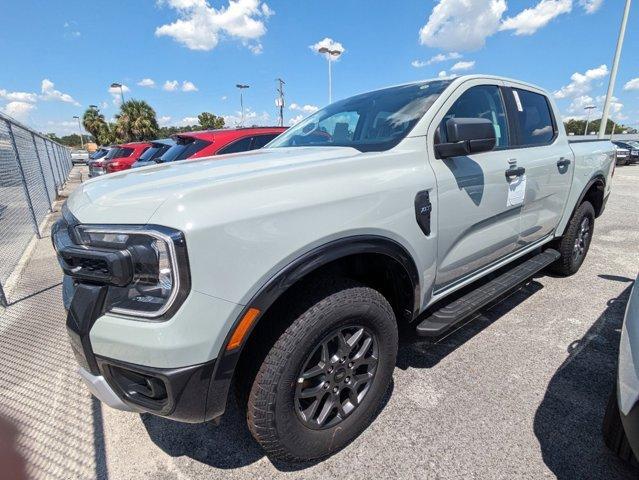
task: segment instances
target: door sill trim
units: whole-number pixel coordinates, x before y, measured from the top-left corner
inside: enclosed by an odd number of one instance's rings
[[[428,308],[431,305],[457,290],[464,287],[490,273],[500,268],[510,262],[540,247],[554,238],[554,232],[551,232],[550,234],[530,245],[514,252],[502,259],[482,269],[467,276],[457,280],[452,284],[437,290],[434,290],[429,301],[422,309]]]

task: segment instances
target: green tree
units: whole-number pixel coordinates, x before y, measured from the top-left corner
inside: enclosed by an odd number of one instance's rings
[[[204,129],[220,129],[224,127],[225,123],[224,118],[216,115],[209,112],[203,112],[198,115],[198,119],[200,126]]]
[[[116,120],[115,127],[115,133],[120,141],[134,141],[149,140],[157,138],[159,128],[156,117],[156,113],[152,107],[145,101],[132,99],[125,102],[121,105],[119,113],[115,115]]]
[[[108,125],[103,114],[102,114],[95,108],[90,107],[83,114],[82,122],[84,127],[89,134],[100,143],[104,144],[101,138],[104,134],[105,129],[108,129]]]
[[[586,124],[585,120],[570,119],[564,123],[566,130],[569,135],[584,135]],[[601,119],[593,119],[588,124],[588,134],[590,135],[598,133],[601,123]],[[615,129],[615,133],[617,134],[625,132],[633,133],[633,129],[622,124],[616,124]],[[610,119],[608,119],[605,132],[608,136],[612,133],[614,121]]]

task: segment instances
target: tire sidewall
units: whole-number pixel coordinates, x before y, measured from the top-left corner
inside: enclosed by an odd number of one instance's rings
[[[275,402],[275,426],[282,443],[288,451],[299,457],[313,457],[318,458],[331,454],[346,445],[361,433],[368,425],[374,416],[391,380],[397,353],[397,326],[389,304],[386,309],[374,302],[363,302],[363,297],[354,302],[347,298],[347,290],[332,295],[329,301],[334,304],[328,309],[312,308],[301,317],[308,324],[296,340],[296,347],[287,361],[287,365],[277,383]],[[304,425],[295,410],[294,394],[298,376],[308,356],[331,331],[350,325],[358,325],[366,327],[377,337],[379,356],[376,374],[369,391],[355,411],[344,420],[330,429],[314,430]]]

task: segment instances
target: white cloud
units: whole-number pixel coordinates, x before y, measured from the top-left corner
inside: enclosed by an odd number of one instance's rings
[[[48,79],[43,79],[41,83],[41,99],[48,101],[59,101],[76,105],[76,106],[80,106],[79,102],[73,99],[71,95],[67,94],[55,89],[54,83]]]
[[[572,0],[542,0],[533,7],[525,9],[513,17],[506,18],[502,23],[500,30],[514,30],[516,35],[532,35],[539,29],[545,26],[553,19],[562,14],[570,13],[572,9]]]
[[[639,77],[632,79],[627,82],[626,83],[623,88],[625,90],[639,90]]]
[[[245,117],[244,124],[245,126],[258,125],[268,125],[272,123],[271,117],[269,113],[264,111],[260,114],[254,111],[249,108],[245,108]],[[225,121],[225,125],[232,127],[235,126],[240,125],[241,121],[241,111],[238,111],[233,114],[227,115],[222,115]]]
[[[578,72],[574,73],[571,77],[571,81],[569,84],[554,92],[554,96],[558,99],[569,98],[573,98],[588,93],[592,88],[593,81],[605,78],[608,74],[608,69],[605,64],[589,70],[582,74]]]
[[[474,61],[461,61],[456,63],[451,67],[451,71],[455,72],[460,71],[465,71],[474,68],[476,62]]]
[[[334,51],[338,51],[343,54],[346,50],[341,43],[334,40],[328,37],[314,44],[309,46],[310,49],[317,53],[319,49],[323,47]],[[331,62],[336,60],[340,57],[327,54],[323,54],[326,58],[330,58]]]
[[[421,68],[435,63],[439,63],[444,62],[450,60],[458,59],[462,57],[461,53],[455,52],[451,52],[447,54],[440,53],[432,57],[427,61],[415,60],[410,64],[416,68]]]
[[[581,95],[572,99],[572,100],[567,110],[568,113],[571,114],[570,118],[581,119],[585,118],[586,114],[585,106],[593,106],[597,107],[594,100],[591,96],[587,95]],[[597,110],[596,108],[595,110],[591,111],[590,117],[595,118]]]
[[[154,86],[156,85],[154,80],[149,78],[145,78],[143,79],[136,84],[139,86],[152,88],[156,87]]]
[[[179,125],[180,126],[188,126],[199,125],[199,121],[198,117],[185,117],[180,120]]]
[[[4,89],[0,89],[0,98],[10,101],[15,101],[36,103],[38,96],[36,93],[24,92],[11,92]]]
[[[441,71],[438,73],[438,77],[440,78],[444,78],[448,76],[448,75],[446,71]]]
[[[225,95],[219,98],[223,101],[225,101],[229,98]]]
[[[579,0],[579,3],[582,8],[589,14],[595,13],[602,5],[603,4],[603,0]]]
[[[207,0],[160,0],[160,4],[165,4],[177,11],[178,18],[175,22],[158,27],[155,31],[155,36],[168,36],[192,50],[210,51],[218,45],[221,37],[228,37],[237,39],[255,52],[262,49],[259,39],[267,32],[264,21],[274,14],[273,10],[265,3],[259,0],[229,0],[228,5],[217,9],[211,6]]]
[[[290,110],[303,112],[305,114],[309,115],[319,110],[319,107],[314,105],[306,104],[302,106],[294,102],[290,104],[289,108]]]
[[[426,24],[419,30],[420,44],[436,48],[440,48],[447,51],[465,51],[478,50],[484,46],[486,38],[494,34],[499,28],[502,16],[507,7],[505,0],[439,0],[439,2],[433,9]]]
[[[620,102],[618,98],[613,96],[611,98],[609,114],[611,119],[617,122],[626,120],[629,118],[621,112],[625,104]],[[605,100],[605,95],[601,95],[596,97],[596,102],[603,107]]]
[[[303,114],[299,114],[289,120],[289,125],[293,126],[294,125],[298,123],[305,118]]]
[[[167,80],[164,84],[162,88],[166,91],[176,91],[179,87],[179,82],[176,80],[171,81]]]
[[[167,126],[170,124],[171,120],[172,117],[168,116],[162,116],[158,118],[158,125],[162,127]]]
[[[2,112],[11,117],[22,122],[26,122],[29,117],[29,113],[37,107],[34,104],[21,101],[10,101],[2,110]]]
[[[182,86],[182,91],[185,92],[193,92],[198,91],[198,89],[195,85],[195,84],[189,81],[183,81]]]
[[[112,96],[112,100],[114,105],[119,105],[121,102],[121,92],[120,87],[109,87],[108,90],[108,94],[109,92]],[[131,91],[130,90],[128,86],[123,84],[121,88],[123,93],[127,93]]]

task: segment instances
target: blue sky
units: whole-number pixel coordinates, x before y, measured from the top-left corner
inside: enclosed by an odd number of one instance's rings
[[[108,119],[117,111],[118,96],[109,92],[109,85],[116,80],[127,86],[125,97],[144,99],[154,107],[163,126],[196,123],[192,118],[204,110],[225,116],[230,125],[237,121],[239,108],[238,82],[251,85],[244,97],[250,123],[276,124],[275,77],[285,79],[287,125],[327,103],[327,60],[309,48],[328,38],[326,44],[345,50],[333,65],[333,100],[378,87],[445,74],[484,73],[509,76],[533,82],[555,93],[564,116],[581,117],[585,105],[602,106],[623,7],[622,0],[406,0],[398,1],[348,0],[319,2],[275,0],[201,0],[67,1],[1,0],[0,15],[4,20],[0,35],[2,66],[0,70],[0,109],[42,131],[66,134],[78,131],[72,115],[80,115],[89,104],[98,104]],[[629,125],[639,125],[639,5],[632,6],[612,110],[613,117]],[[144,79],[153,80],[153,86],[138,85]]]

